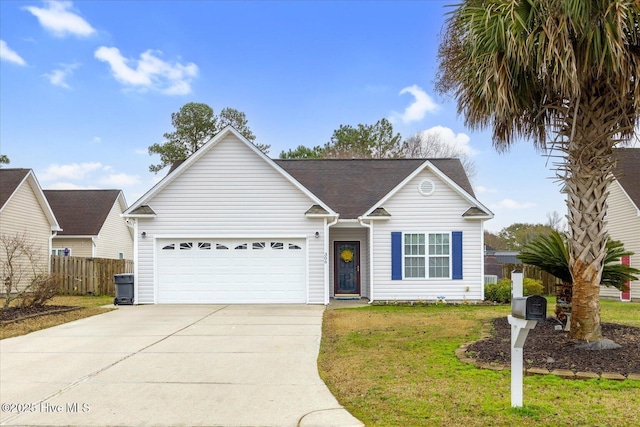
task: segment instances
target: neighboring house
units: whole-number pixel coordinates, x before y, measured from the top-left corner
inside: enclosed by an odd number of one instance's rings
[[[450,301],[483,301],[483,223],[494,215],[477,200],[462,166],[458,159],[332,160],[272,160],[229,126],[176,168],[128,209],[123,215],[135,223],[135,303],[297,303],[328,304],[331,298],[367,298],[371,301],[408,300],[434,300],[443,297]]]
[[[85,257],[92,257],[122,259],[133,259],[133,229],[127,225],[126,220],[121,216],[127,207],[122,191],[118,190],[45,190],[44,193],[61,225],[63,230],[56,235],[53,240],[52,254]]]
[[[617,165],[613,172],[615,179],[610,186],[608,199],[607,230],[611,238],[622,242],[625,249],[635,253],[631,257],[623,257],[622,263],[626,263],[640,270],[640,148],[622,148],[616,150]],[[619,298],[623,300],[640,299],[640,281],[629,282],[631,292],[621,292],[614,288],[601,287],[600,296]]]
[[[485,270],[485,275],[495,275],[499,280],[503,278],[503,267],[505,264],[518,265],[522,266],[522,262],[517,257],[520,253],[519,251],[497,250],[491,246],[485,245],[485,252],[484,262]]]
[[[36,271],[49,273],[50,253],[52,246],[53,233],[61,230],[57,220],[32,170],[30,169],[0,168],[0,236],[7,238],[24,235],[25,241],[32,245]],[[0,265],[4,265],[6,254],[4,247],[0,249]],[[18,285],[22,287],[26,286],[31,277],[31,273]],[[31,266],[21,266],[32,271]],[[1,272],[2,276],[6,274],[6,270]]]

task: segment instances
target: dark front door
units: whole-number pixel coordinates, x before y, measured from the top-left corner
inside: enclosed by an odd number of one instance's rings
[[[360,294],[360,242],[334,242],[334,291],[336,295],[345,294]]]

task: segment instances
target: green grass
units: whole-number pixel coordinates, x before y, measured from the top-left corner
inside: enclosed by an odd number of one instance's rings
[[[26,334],[36,331],[91,316],[107,312],[113,309],[100,307],[113,303],[113,296],[56,296],[46,304],[48,305],[71,306],[76,306],[81,307],[80,309],[64,313],[48,314],[19,321],[0,326],[0,339],[8,338]],[[0,299],[0,306],[4,303],[4,299]]]
[[[510,402],[510,371],[483,370],[459,361],[454,353],[461,344],[478,339],[492,318],[509,315],[510,307],[502,306],[440,306],[398,307],[382,306],[340,310],[328,310],[325,315],[319,365],[321,376],[341,403],[368,426],[640,426],[640,416],[636,408],[640,407],[640,381],[568,380],[553,376],[527,376],[524,381],[524,408],[513,409]],[[640,319],[640,304],[602,301],[602,321],[617,320],[622,323],[638,326]]]

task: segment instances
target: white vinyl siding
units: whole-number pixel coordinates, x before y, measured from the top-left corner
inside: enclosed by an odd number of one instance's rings
[[[96,257],[119,259],[120,253],[124,253],[124,259],[133,259],[133,239],[131,231],[125,220],[121,215],[126,208],[120,204],[120,196],[116,200],[109,213],[101,229],[98,237],[96,237]]]
[[[369,250],[368,230],[362,227],[356,228],[352,228],[330,227],[330,233],[329,272],[330,296],[333,297],[335,293],[334,260],[334,242],[339,241],[360,242],[360,269],[361,291],[361,297],[370,298],[370,284],[369,273],[370,269],[369,262],[370,257]]]
[[[610,193],[607,202],[608,207],[607,220],[607,228],[609,235],[612,239],[621,241],[624,245],[625,249],[635,253],[630,258],[630,266],[640,269],[640,218],[638,209],[624,192],[617,180],[610,185]],[[601,288],[600,295],[605,297],[620,298],[620,291],[612,287],[608,288],[603,286]],[[640,299],[640,281],[633,281],[631,284],[631,297],[634,301]]]
[[[49,268],[51,225],[44,212],[28,179],[26,179],[19,187],[5,205],[0,213],[0,234],[8,236],[24,235],[27,241],[33,245],[36,262],[36,269],[40,272],[48,272]],[[24,282],[19,285],[20,289],[27,285],[29,278],[25,278]],[[24,265],[27,271],[31,270],[30,266]],[[3,256],[0,252],[0,262]]]
[[[188,237],[230,238],[245,237],[286,237],[307,239],[307,282],[309,303],[324,303],[324,254],[323,219],[308,219],[304,214],[314,202],[247,146],[233,136],[228,136],[220,141],[151,199],[147,203],[158,215],[152,219],[140,219],[138,226],[139,245],[137,277],[137,303],[156,303],[155,293],[154,244],[155,238]],[[146,238],[139,238],[142,232],[146,233]],[[315,238],[315,232],[320,232],[320,238]]]
[[[373,299],[378,301],[393,300],[436,300],[439,295],[453,301],[477,301],[483,299],[483,263],[482,224],[480,220],[463,219],[462,214],[471,206],[468,201],[427,168],[415,177],[394,195],[384,203],[384,208],[392,215],[388,221],[373,221],[374,257]],[[462,231],[463,269],[463,280],[451,280],[451,269],[447,278],[413,278],[405,280],[391,280],[391,232],[415,233],[424,230],[424,234],[439,233],[450,235],[452,231]],[[434,182],[434,192],[427,197],[420,194],[419,185],[424,179]]]

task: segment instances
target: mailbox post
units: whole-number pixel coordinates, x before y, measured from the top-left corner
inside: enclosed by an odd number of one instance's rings
[[[523,407],[523,373],[524,369],[523,358],[523,347],[528,334],[531,329],[535,328],[537,321],[546,319],[546,298],[538,296],[523,297],[523,276],[521,271],[516,270],[512,272],[512,314],[508,316],[508,321],[511,326],[511,403],[512,407]]]

